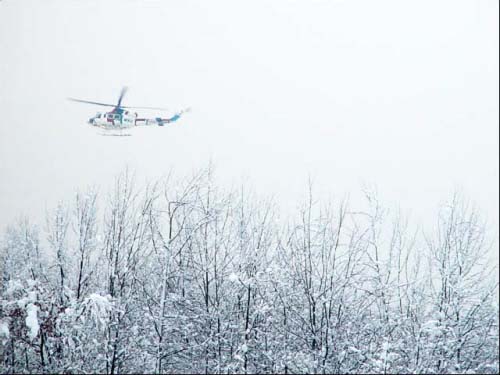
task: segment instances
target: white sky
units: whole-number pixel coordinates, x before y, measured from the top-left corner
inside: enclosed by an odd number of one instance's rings
[[[127,163],[145,177],[159,177],[173,167],[178,174],[185,174],[214,160],[219,178],[226,185],[248,180],[260,195],[274,194],[281,205],[295,204],[311,173],[320,192],[337,196],[358,193],[363,182],[376,185],[383,198],[421,218],[435,218],[435,210],[457,187],[478,204],[493,225],[498,226],[499,81],[498,0],[343,1],[327,0],[192,1],[4,0],[0,2],[0,228],[22,213],[37,218],[60,199],[70,200],[75,189],[94,184],[106,186]],[[85,123],[100,108],[66,101],[67,96],[114,103],[123,85],[130,86],[124,105],[167,106],[174,111],[191,105],[193,111],[171,127],[134,129],[133,137],[103,137]]]

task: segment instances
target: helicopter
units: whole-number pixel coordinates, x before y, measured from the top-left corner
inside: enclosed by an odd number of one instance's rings
[[[114,108],[108,112],[98,112],[88,120],[88,124],[106,130],[118,130],[129,129],[137,126],[154,125],[162,126],[176,121],[181,117],[183,113],[188,112],[190,108],[185,109],[178,112],[173,116],[169,118],[156,117],[154,118],[139,118],[137,112],[131,110],[134,109],[144,109],[165,111],[165,108],[151,107],[142,107],[122,106],[121,104],[124,96],[129,88],[123,87],[120,93],[117,104],[112,104],[83,100],[69,97],[67,99],[72,101],[89,104]]]

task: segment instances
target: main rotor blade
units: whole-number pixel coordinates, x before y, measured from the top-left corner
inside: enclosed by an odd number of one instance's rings
[[[119,98],[118,102],[117,107],[120,107],[121,102],[124,96],[128,89],[126,86],[122,88]]]
[[[111,104],[96,102],[84,100],[76,99],[77,98],[72,98],[68,97],[67,99],[72,101],[84,103],[88,104],[92,104],[96,105],[112,107],[116,107],[116,105],[115,104]]]
[[[153,107],[144,107],[126,106],[120,106],[120,108],[137,109],[147,109],[158,110],[162,110],[166,111],[168,110],[167,108]]]

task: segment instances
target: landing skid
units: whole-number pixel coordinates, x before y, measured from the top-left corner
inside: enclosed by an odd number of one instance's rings
[[[133,135],[128,132],[125,132],[125,130],[129,130],[130,129],[120,128],[114,128],[116,129],[108,128],[104,128],[97,134],[104,136],[129,136]],[[102,131],[103,129],[104,131],[104,132]]]
[[[99,133],[99,135],[104,136],[130,136],[133,134],[117,134],[103,133]]]

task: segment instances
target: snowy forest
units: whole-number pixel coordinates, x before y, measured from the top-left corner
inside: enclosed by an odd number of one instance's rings
[[[130,171],[121,172],[109,192],[91,188],[78,192],[72,201],[62,202],[48,210],[45,223],[35,223],[24,217],[7,228],[0,244],[0,368],[2,373],[291,373],[499,373],[499,334],[498,265],[491,255],[495,242],[478,210],[459,194],[452,195],[428,230],[413,226],[405,216],[384,207],[375,193],[366,191],[366,209],[351,207],[347,199],[330,202],[316,198],[312,184],[306,184],[304,197],[294,214],[284,218],[271,198],[266,200],[243,188],[224,189],[215,183],[211,167],[187,177],[167,176],[156,182],[141,185]]]

